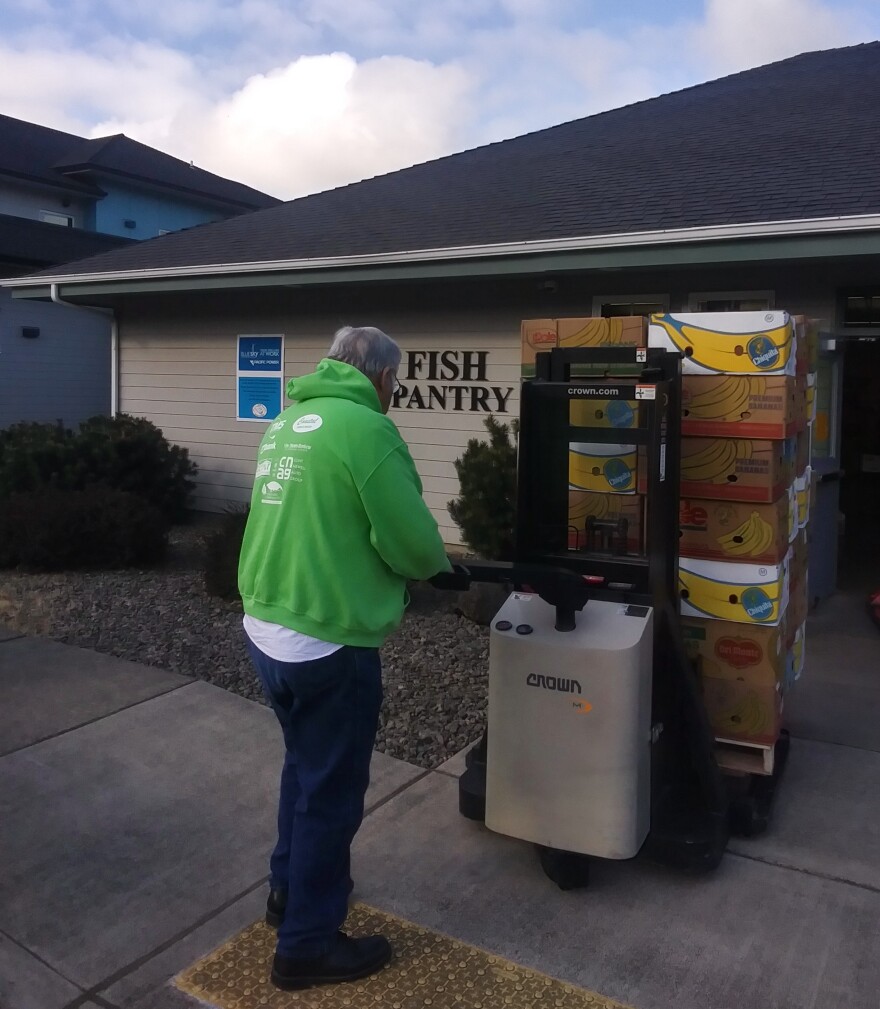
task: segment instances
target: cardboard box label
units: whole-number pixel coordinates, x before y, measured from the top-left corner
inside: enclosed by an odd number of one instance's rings
[[[577,491],[569,491],[569,549],[594,553],[629,554],[640,554],[644,553],[643,527],[644,500],[641,496]]]
[[[796,369],[794,325],[787,312],[731,312],[727,313],[664,313],[651,315],[648,336],[648,346],[681,352],[684,356],[682,368],[684,374],[764,375],[795,375]]]
[[[769,503],[777,500],[789,486],[793,460],[787,455],[785,442],[779,441],[717,438],[683,437],[682,441],[681,474],[681,489],[683,496]]]
[[[787,438],[806,425],[806,386],[791,376],[757,376],[735,375],[728,376],[684,375],[682,382],[682,434],[707,436],[770,439]]]
[[[776,564],[785,559],[792,536],[792,528],[797,529],[796,521],[792,521],[790,493],[786,493],[772,504],[760,504],[686,498],[680,500],[679,528],[680,532],[679,549],[681,555],[696,558]]]
[[[634,494],[636,490],[638,463],[637,445],[569,443],[569,489],[605,493]]]
[[[679,557],[679,585],[682,615],[708,617],[740,623],[779,626],[788,604],[789,590],[788,560],[776,564],[759,565]]]

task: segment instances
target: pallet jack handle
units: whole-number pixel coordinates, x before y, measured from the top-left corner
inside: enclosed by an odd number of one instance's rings
[[[489,561],[480,561],[472,563],[454,563],[452,572],[443,572],[433,577],[429,582],[437,589],[465,591],[475,582],[492,583],[512,583],[519,586],[527,586],[556,610],[556,630],[562,632],[573,631],[576,626],[576,614],[582,610],[589,600],[592,590],[605,584],[604,576],[582,575],[565,568],[513,562]]]

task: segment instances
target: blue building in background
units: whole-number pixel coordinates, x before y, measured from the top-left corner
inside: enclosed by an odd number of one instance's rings
[[[120,134],[92,140],[0,115],[0,277],[7,278],[66,263],[140,240],[162,241],[162,235],[278,205],[279,200],[232,180],[222,178]],[[115,351],[110,323],[99,313],[57,304],[12,302],[8,291],[0,291],[0,428],[22,421],[53,421],[72,427],[87,417],[111,411],[111,376]]]

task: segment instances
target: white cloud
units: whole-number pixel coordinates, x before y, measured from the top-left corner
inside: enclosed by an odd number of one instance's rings
[[[711,68],[714,76],[758,66],[804,52],[837,47],[867,40],[865,21],[854,10],[843,5],[809,0],[707,0],[704,19],[692,28],[689,47],[699,63]]]

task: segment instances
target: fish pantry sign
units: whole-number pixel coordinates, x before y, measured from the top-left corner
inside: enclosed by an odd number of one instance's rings
[[[407,352],[398,373],[399,388],[393,399],[393,407],[402,409],[468,412],[507,413],[509,400],[514,390],[513,386],[492,385],[488,378],[488,351],[447,350],[443,351],[414,350]]]

